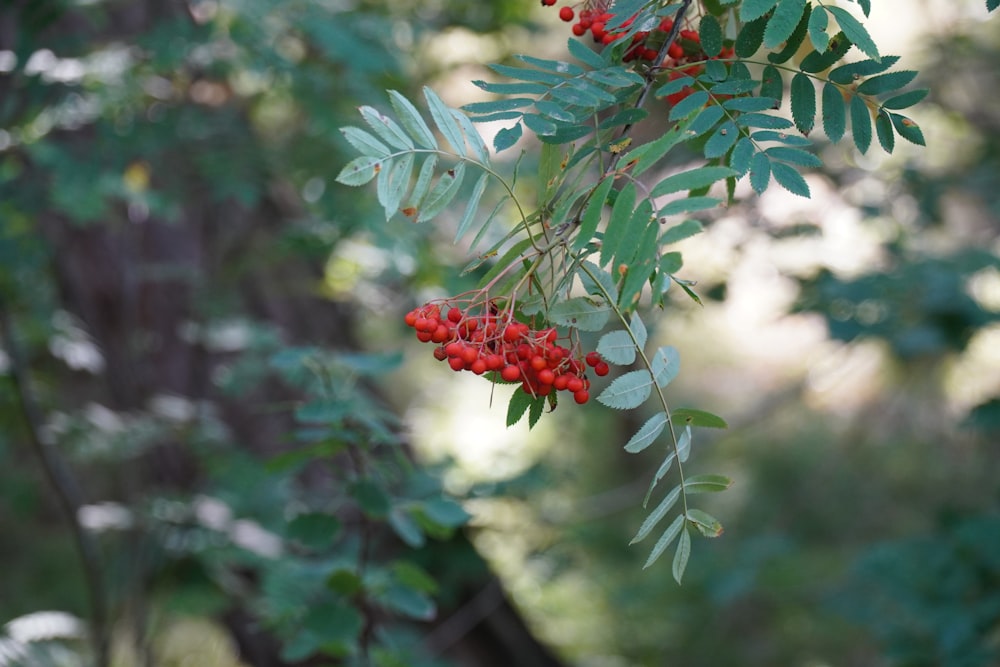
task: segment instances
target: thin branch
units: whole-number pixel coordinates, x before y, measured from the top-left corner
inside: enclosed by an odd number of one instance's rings
[[[96,543],[79,522],[79,509],[84,504],[82,493],[68,466],[55,447],[42,436],[43,418],[41,409],[32,390],[27,363],[14,335],[14,327],[4,294],[0,293],[0,331],[10,363],[11,379],[27,429],[29,444],[51,487],[70,527],[83,571],[89,596],[90,618],[89,628],[96,667],[109,667],[108,603],[104,586],[100,554]]]

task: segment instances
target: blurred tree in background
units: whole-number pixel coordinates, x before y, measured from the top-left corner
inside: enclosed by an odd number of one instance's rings
[[[826,168],[811,181],[828,210],[791,209],[776,198],[742,205],[711,224],[692,252],[713,256],[699,275],[707,306],[685,314],[680,302],[656,333],[692,351],[683,392],[732,419],[704,452],[740,482],[712,511],[728,518],[725,538],[710,545],[678,589],[667,572],[640,571],[644,553],[624,552],[640,516],[633,511],[647,482],[616,444],[635,417],[590,412],[520,444],[523,456],[505,477],[461,476],[461,464],[413,465],[410,426],[414,404],[430,412],[455,408],[416,365],[402,372],[400,317],[424,293],[455,279],[449,233],[383,221],[374,198],[333,184],[347,155],[338,129],[361,103],[382,104],[386,87],[412,93],[423,82],[473,78],[453,69],[464,60],[501,60],[521,40],[539,38],[534,3],[11,0],[0,7],[0,665],[78,664],[88,653],[81,617],[106,641],[117,665],[339,664],[360,644],[381,665],[992,665],[1000,661],[1000,107],[996,103],[1000,38],[996,23],[958,24],[925,46],[922,82],[934,91],[924,107],[928,154],[900,150],[885,164],[858,163],[847,147],[826,146]],[[802,323],[806,347],[766,340],[740,315],[773,311],[775,321]],[[453,432],[431,422],[412,430],[417,450],[476,449],[478,433],[437,448]],[[477,518],[466,534],[455,529],[467,519],[463,506]],[[774,286],[774,295],[747,296],[747,290]]]

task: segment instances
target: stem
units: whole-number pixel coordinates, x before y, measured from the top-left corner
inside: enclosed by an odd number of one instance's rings
[[[108,603],[103,583],[103,575],[98,547],[95,541],[79,522],[79,510],[84,503],[81,491],[67,464],[53,445],[45,441],[42,432],[44,420],[42,411],[32,390],[27,363],[15,338],[12,318],[4,295],[0,291],[0,334],[5,342],[11,370],[11,378],[28,434],[28,441],[70,527],[83,572],[89,597],[90,616],[89,631],[96,667],[109,667]]]

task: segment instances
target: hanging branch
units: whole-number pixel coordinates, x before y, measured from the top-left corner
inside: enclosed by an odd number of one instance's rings
[[[90,606],[90,636],[95,658],[95,667],[109,667],[108,604],[103,583],[103,576],[97,544],[79,522],[79,510],[83,503],[82,493],[68,466],[55,448],[41,436],[43,421],[42,412],[31,389],[27,363],[15,338],[12,319],[4,296],[0,293],[0,335],[3,339],[10,364],[11,378],[28,434],[29,444],[51,487],[71,529],[88,590]]]

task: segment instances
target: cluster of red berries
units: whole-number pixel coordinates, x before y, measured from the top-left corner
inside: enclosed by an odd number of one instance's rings
[[[558,334],[555,328],[534,330],[528,325],[514,319],[510,313],[491,304],[477,315],[447,302],[437,303],[432,302],[411,311],[404,318],[407,325],[415,329],[418,340],[439,344],[434,353],[435,358],[448,364],[455,371],[469,370],[478,375],[492,372],[507,382],[521,382],[523,391],[534,396],[546,396],[554,390],[565,390],[572,393],[575,401],[581,405],[589,400],[590,382],[586,375],[586,366],[592,367],[596,375],[603,376],[609,372],[609,365],[594,351],[581,358],[575,357],[572,350],[557,343]]]
[[[668,79],[674,80],[683,76],[698,76],[703,70],[703,62],[709,59],[701,48],[699,34],[695,30],[683,29],[678,32],[677,38],[669,47],[659,66],[669,70]],[[625,21],[619,30],[610,31],[606,29],[607,22],[615,16],[608,11],[608,2],[593,2],[588,0],[585,7],[579,11],[579,18],[572,26],[572,33],[579,37],[591,32],[594,42],[606,45],[616,41],[632,22],[631,18]],[[632,35],[631,43],[623,58],[624,62],[637,61],[655,62],[659,56],[658,44],[662,44],[674,27],[673,18],[663,18],[652,31],[640,31]],[[673,106],[694,92],[692,88],[687,87],[666,97],[668,101]],[[578,15],[572,7],[565,6],[560,9],[559,16],[563,21],[572,22]],[[731,58],[734,52],[731,47],[725,47],[716,58]],[[541,0],[544,6],[554,6],[557,0]]]

